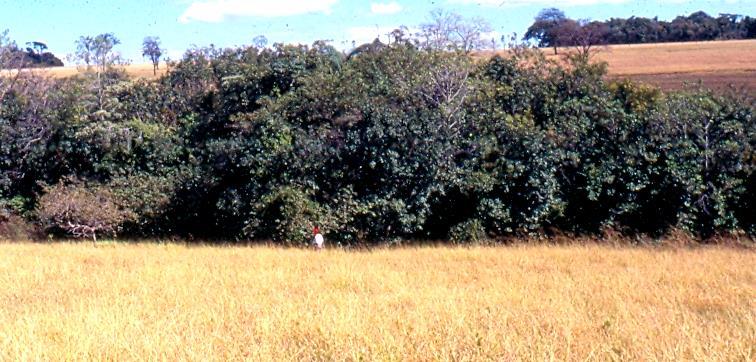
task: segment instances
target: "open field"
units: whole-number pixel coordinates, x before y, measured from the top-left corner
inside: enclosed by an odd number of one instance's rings
[[[596,48],[595,60],[606,61],[609,65],[609,77],[615,79],[628,78],[656,85],[666,90],[682,88],[684,82],[693,82],[702,81],[703,85],[711,88],[722,89],[732,84],[738,87],[743,87],[752,93],[756,93],[756,40],[735,40],[727,41],[617,45]],[[552,49],[543,49],[549,57],[554,57]],[[570,49],[559,49],[562,54]]]
[[[165,74],[167,68],[165,64],[161,63],[158,71],[156,75],[153,74],[153,68],[152,64],[146,63],[142,63],[138,64],[132,64],[124,67],[127,73],[133,77],[153,79]],[[65,67],[43,68],[34,68],[23,71],[28,72],[33,72],[44,75],[48,75],[55,78],[64,78],[76,75],[86,70],[86,68],[82,66],[63,66]],[[10,72],[5,69],[4,73]]]
[[[594,246],[525,246],[505,248],[453,248],[431,247],[361,252],[295,250],[260,247],[191,247],[173,244],[58,244],[0,244],[0,360],[239,360],[637,360],[712,360],[753,361],[756,354],[756,254],[752,250],[720,248],[675,249],[617,248]]]
[[[647,82],[668,89],[680,88],[684,81],[702,81],[705,86],[717,89],[725,88],[730,84],[745,87],[752,92],[756,92],[756,40],[738,40],[732,41],[653,44],[625,45],[610,46],[599,50],[596,58],[605,61],[609,64],[609,76],[619,78],[628,78]]]
[[[731,84],[744,88],[752,93],[756,93],[756,40],[734,40],[726,41],[617,45],[596,48],[596,59],[609,62],[609,78],[628,78],[653,84],[667,90],[681,88],[684,82],[693,82],[702,81],[705,86],[721,90]],[[154,78],[151,64],[134,64],[126,67],[127,72],[135,77]],[[36,70],[57,77],[67,77],[75,74],[81,70],[74,66]],[[165,73],[167,67],[161,63],[158,76]],[[548,56],[553,57],[553,50],[543,49]]]

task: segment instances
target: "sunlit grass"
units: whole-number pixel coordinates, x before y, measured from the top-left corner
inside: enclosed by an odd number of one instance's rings
[[[756,253],[744,249],[712,248],[685,249],[615,248],[595,246],[531,246],[500,248],[457,248],[427,247],[365,252],[315,251],[261,247],[195,247],[172,244],[59,244],[0,244],[0,360],[143,360],[147,359],[236,360],[613,360],[753,360],[756,353]]]
[[[725,89],[730,83],[738,87],[744,86],[753,93],[756,88],[756,39],[743,40],[642,44],[599,46],[593,48],[593,61],[605,61],[608,65],[608,74],[610,78],[617,79],[627,78],[659,86],[666,90],[681,89],[685,82],[698,82],[700,79],[707,88]],[[561,55],[554,57],[552,49],[542,49],[549,59],[560,59]],[[572,50],[565,48],[559,51],[562,55]],[[490,56],[491,52],[483,52],[478,56]]]

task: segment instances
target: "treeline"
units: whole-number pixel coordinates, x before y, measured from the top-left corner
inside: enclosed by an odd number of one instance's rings
[[[534,40],[542,47],[577,46],[604,44],[632,44],[645,43],[745,39],[756,39],[756,18],[734,14],[721,14],[715,18],[702,11],[695,12],[688,16],[679,16],[671,21],[664,21],[657,18],[631,17],[627,19],[614,18],[604,21],[577,20],[568,18],[561,10],[554,8],[541,10],[524,36],[524,40]]]
[[[658,236],[678,228],[703,238],[726,233],[756,233],[756,152],[756,128],[753,99],[720,95],[702,89],[663,94],[657,89],[629,82],[606,82],[606,65],[589,63],[584,56],[571,56],[566,64],[548,60],[538,51],[516,47],[508,57],[476,62],[463,52],[424,48],[398,37],[391,45],[368,47],[347,56],[321,41],[309,46],[274,45],[270,48],[192,49],[158,81],[131,79],[113,67],[98,67],[69,79],[53,80],[26,74],[0,80],[0,231],[24,220],[39,226],[49,235],[151,237],[173,236],[225,240],[267,240],[295,244],[305,243],[313,225],[319,225],[330,242],[352,243],[408,239],[450,240],[460,242],[519,235],[555,233],[598,234],[609,229],[630,235]]]
[[[64,66],[63,62],[53,54],[47,51],[48,47],[45,43],[35,41],[27,43],[25,49],[20,48],[17,44],[8,37],[8,30],[0,32],[0,69],[17,69],[30,68],[53,67]]]

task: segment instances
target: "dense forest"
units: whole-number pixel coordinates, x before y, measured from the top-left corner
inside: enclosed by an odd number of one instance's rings
[[[524,36],[524,40],[533,40],[542,47],[579,46],[617,44],[628,44],[720,40],[747,39],[756,39],[756,18],[735,14],[721,14],[715,18],[702,11],[695,12],[688,16],[679,16],[671,21],[664,21],[657,18],[632,17],[627,19],[614,18],[604,21],[577,20],[568,18],[560,9],[548,8],[542,10],[536,17],[534,22],[528,29]]]
[[[678,229],[702,238],[731,233],[756,234],[756,152],[756,128],[753,98],[733,91],[726,95],[696,88],[670,93],[628,81],[606,81],[606,64],[591,63],[589,54],[577,52],[557,61],[525,46],[512,47],[507,56],[476,61],[463,50],[411,41],[398,32],[390,45],[375,43],[346,55],[322,41],[307,47],[277,44],[270,47],[192,48],[158,80],[132,79],[106,62],[67,79],[49,79],[30,71],[0,77],[0,233],[11,234],[41,230],[51,236],[181,237],[208,240],[269,240],[290,244],[305,243],[313,226],[318,224],[328,240],[345,244],[424,239],[464,242],[524,235],[548,235],[558,232],[598,235],[609,230],[629,235],[659,236]]]

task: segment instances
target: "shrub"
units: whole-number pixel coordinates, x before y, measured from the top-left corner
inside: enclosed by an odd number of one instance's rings
[[[81,182],[74,182],[67,184],[62,182],[53,186],[45,187],[45,194],[39,199],[38,215],[39,219],[48,230],[53,232],[64,231],[76,238],[86,238],[91,237],[96,243],[98,234],[115,236],[120,229],[122,224],[133,217],[133,213],[123,209],[114,201],[113,193],[107,187],[95,185],[87,185]]]
[[[24,219],[8,210],[0,207],[0,240],[21,241],[27,241],[38,237],[38,233],[34,225],[28,222]]]
[[[704,91],[665,92],[629,81],[606,82],[606,64],[592,64],[587,57],[567,57],[564,62],[549,60],[541,52],[517,47],[506,57],[479,63],[460,53],[424,49],[400,40],[389,45],[374,44],[346,57],[321,42],[312,47],[276,45],[268,49],[193,49],[162,80],[130,80],[114,72],[102,83],[90,74],[63,80],[26,79],[24,88],[0,82],[0,197],[14,214],[27,219],[36,205],[39,219],[50,232],[95,238],[100,235],[191,236],[206,239],[268,239],[297,246],[308,241],[313,224],[319,224],[329,241],[344,243],[451,238],[456,242],[542,233],[546,229],[576,234],[598,234],[609,227],[625,234],[660,236],[678,228],[702,238],[744,230],[756,234],[753,203],[756,186],[756,128],[753,103],[749,98],[732,98]]]
[[[458,224],[452,227],[448,236],[451,241],[456,244],[473,243],[478,243],[484,241],[488,238],[485,231],[483,224],[479,219],[472,219]]]
[[[245,230],[248,235],[255,238],[269,238],[275,241],[291,245],[305,245],[309,242],[313,226],[327,224],[329,216],[327,209],[310,199],[309,195],[300,188],[289,186],[281,188],[266,195],[254,205],[254,212]]]

